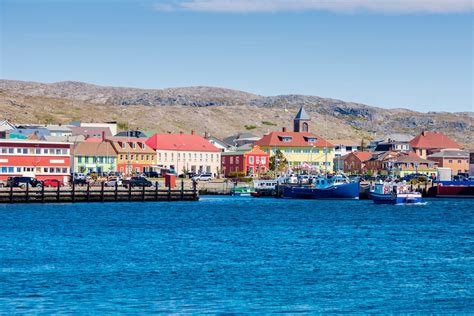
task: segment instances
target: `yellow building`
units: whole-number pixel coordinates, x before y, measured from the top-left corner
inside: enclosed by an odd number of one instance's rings
[[[294,132],[287,132],[285,128],[280,132],[273,132],[265,136],[254,144],[257,145],[271,156],[275,155],[277,150],[281,151],[287,160],[289,167],[293,169],[307,165],[310,165],[317,169],[324,171],[332,171],[334,155],[334,145],[308,131],[310,118],[304,109],[301,108],[294,120]]]

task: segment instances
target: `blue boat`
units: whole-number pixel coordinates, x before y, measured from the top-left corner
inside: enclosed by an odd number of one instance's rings
[[[420,204],[423,202],[422,198],[422,194],[418,192],[410,191],[408,186],[403,183],[386,182],[375,184],[371,189],[370,194],[372,199],[375,204],[405,205],[416,204]]]
[[[320,177],[313,179],[314,185],[308,186],[287,186],[283,187],[283,192],[282,194],[284,198],[307,199],[359,199],[360,186],[358,182],[351,182],[346,176],[338,175],[331,178],[324,177]]]

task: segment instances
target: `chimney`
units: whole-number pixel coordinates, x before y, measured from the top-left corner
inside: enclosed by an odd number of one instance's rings
[[[287,128],[285,127],[283,127],[282,130],[282,132],[287,132]]]
[[[179,134],[184,134],[183,131],[180,131]]]
[[[102,140],[104,143],[105,139],[105,131],[102,131]]]
[[[193,130],[191,130],[191,135],[195,135],[195,131]]]
[[[204,134],[204,138],[208,139],[210,136],[208,132],[206,131]]]

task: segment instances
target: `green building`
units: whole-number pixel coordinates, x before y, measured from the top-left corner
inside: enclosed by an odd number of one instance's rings
[[[73,156],[72,164],[71,168],[74,172],[87,173],[95,172],[99,173],[104,172],[113,172],[117,171],[117,154],[113,146],[107,141],[94,142],[82,142],[78,143],[72,148],[71,152]]]

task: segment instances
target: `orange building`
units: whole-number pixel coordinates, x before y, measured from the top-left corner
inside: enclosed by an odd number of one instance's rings
[[[117,171],[126,175],[130,175],[135,173],[139,173],[153,171],[156,166],[156,152],[145,144],[146,138],[114,138],[109,140],[117,153]]]
[[[468,151],[460,150],[441,150],[440,152],[433,154],[428,157],[429,159],[438,163],[438,167],[450,168],[452,170],[452,174],[456,175],[460,173],[469,173],[469,160],[470,156]]]

